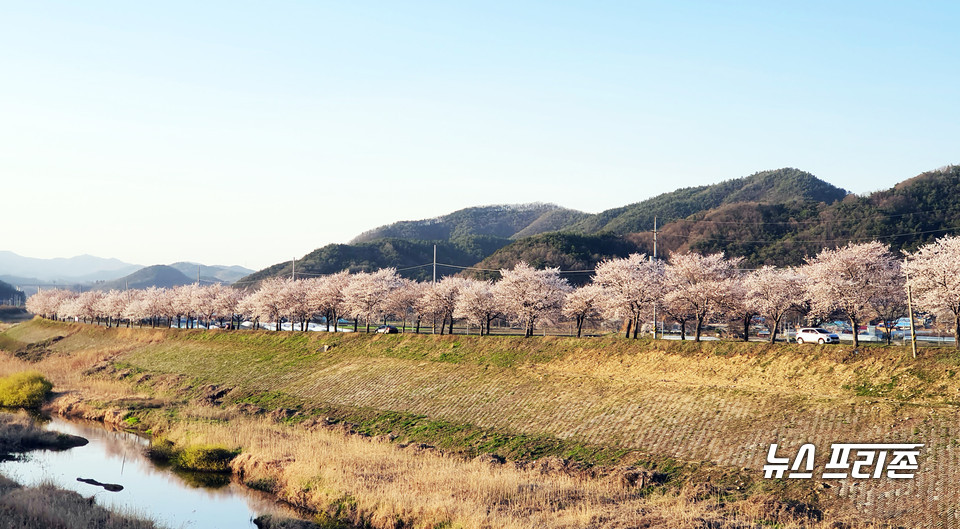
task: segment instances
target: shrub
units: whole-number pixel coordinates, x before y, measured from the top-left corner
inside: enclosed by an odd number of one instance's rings
[[[18,373],[5,377],[0,377],[0,406],[7,407],[38,408],[54,386],[39,373],[32,371]]]
[[[222,446],[202,445],[186,447],[179,453],[174,464],[179,468],[197,471],[208,472],[230,472],[229,463],[236,457],[237,453]]]

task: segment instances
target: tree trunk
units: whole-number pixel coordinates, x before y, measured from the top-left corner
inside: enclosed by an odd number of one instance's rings
[[[859,328],[858,321],[852,317],[851,318],[852,329],[853,335],[853,342],[854,348],[859,348],[859,338],[858,340],[859,332],[858,334]]]
[[[633,315],[633,339],[637,339],[640,325],[640,316],[639,312]]]
[[[576,318],[576,330],[577,328],[576,336],[577,338],[581,338],[582,334],[582,328],[584,323],[585,317],[579,314]]]
[[[743,325],[743,341],[748,343],[749,339],[749,329],[753,316],[752,314],[745,314],[742,321]]]
[[[625,333],[624,337],[629,339],[630,338],[632,323],[632,318],[628,318],[625,322]]]
[[[420,327],[422,318],[419,315],[416,319],[415,324],[415,334],[419,334],[420,332]]]
[[[770,343],[773,344],[776,342],[777,332],[779,327],[780,320],[783,316],[776,318],[772,329],[770,329],[771,335],[770,339]]]
[[[449,316],[449,330],[448,334],[453,336],[454,332],[454,319],[451,312]]]
[[[358,326],[358,318],[360,317],[356,316],[354,320],[353,331],[355,333],[357,332]]]
[[[960,313],[958,313],[955,320],[955,348],[960,349]]]
[[[695,337],[694,342],[700,342],[702,331],[704,316],[700,316],[698,315],[696,319]]]

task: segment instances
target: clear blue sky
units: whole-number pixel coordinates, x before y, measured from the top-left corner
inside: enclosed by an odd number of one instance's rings
[[[959,9],[954,2],[460,2],[343,2],[0,2],[0,180],[7,222],[0,248],[39,258],[90,253],[146,265],[184,260],[263,267],[392,221],[427,218],[472,205],[544,201],[596,213],[678,188],[711,183],[790,165],[860,194],[884,188],[920,172],[960,161]]]

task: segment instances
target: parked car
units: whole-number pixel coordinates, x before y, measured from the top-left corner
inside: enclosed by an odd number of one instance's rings
[[[825,344],[826,343],[839,343],[839,336],[822,328],[801,328],[796,335],[796,340],[798,344],[811,343]]]
[[[393,326],[388,325],[384,325],[376,328],[376,333],[391,334],[395,334],[399,332],[397,328]]]

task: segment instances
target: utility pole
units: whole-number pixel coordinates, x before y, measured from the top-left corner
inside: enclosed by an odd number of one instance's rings
[[[199,263],[197,266],[197,279],[196,283],[198,287],[200,284],[200,278],[201,270],[200,272],[201,266]]]
[[[433,283],[436,283],[436,277],[437,255],[437,248],[436,244],[434,245],[433,246]]]
[[[654,263],[657,261],[657,217],[655,214],[654,220],[653,243],[653,255],[652,259]],[[655,300],[653,305],[653,309],[654,331],[653,336],[655,340],[658,338],[658,326],[657,301]]]
[[[657,221],[657,217],[655,214],[654,220],[653,243],[653,257],[655,262],[657,259],[657,242],[658,236]]]
[[[912,355],[915,360],[917,357],[917,343],[914,322],[914,317],[912,305],[912,292],[909,280],[909,275],[907,272],[906,276],[907,286],[908,314],[910,321],[911,342],[912,348]],[[892,332],[889,328],[887,331]]]
[[[295,280],[295,268],[296,260],[294,257],[292,260],[292,270],[291,279],[294,280]]]

